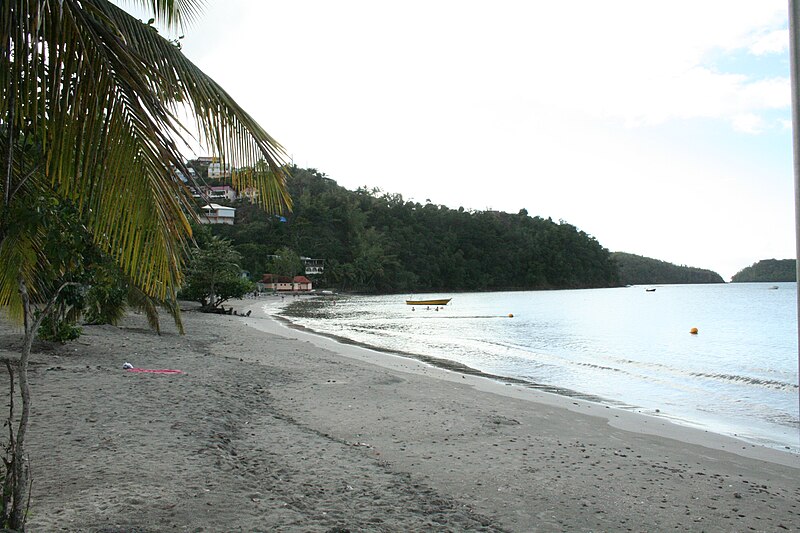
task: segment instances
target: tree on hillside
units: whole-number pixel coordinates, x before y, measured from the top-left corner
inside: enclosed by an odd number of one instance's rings
[[[258,192],[258,202],[270,212],[280,212],[290,204],[285,184],[282,148],[210,78],[184,57],[178,47],[107,0],[7,0],[0,4],[0,92],[0,203],[0,305],[24,326],[24,341],[16,371],[21,400],[20,413],[9,416],[10,436],[5,459],[10,471],[3,490],[3,526],[23,531],[28,478],[24,446],[31,404],[27,370],[31,346],[40,322],[50,313],[57,298],[69,282],[56,283],[53,277],[41,274],[53,267],[44,237],[50,223],[48,202],[68,201],[74,207],[96,246],[110,256],[135,286],[148,296],[173,303],[182,280],[182,267],[191,236],[188,215],[194,211],[190,192],[174,175],[174,167],[189,176],[180,153],[191,133],[177,118],[187,109],[203,142],[233,166],[252,166],[263,157],[267,169],[232,178],[237,188],[252,187]],[[202,0],[137,1],[142,6],[154,10],[154,19],[171,29],[180,28],[199,11]]]
[[[298,254],[290,248],[284,247],[277,250],[274,255],[267,264],[267,269],[268,273],[289,277],[293,277],[303,272],[303,264]]]
[[[773,259],[765,259],[753,264],[736,273],[732,278],[731,282],[791,282],[796,281],[796,259],[785,259],[781,260]]]
[[[474,211],[404,200],[402,196],[364,187],[350,192],[316,170],[289,167],[290,175],[287,183],[293,199],[293,211],[284,222],[272,217],[254,216],[251,209],[237,209],[237,225],[213,225],[213,233],[230,238],[243,257],[242,263],[252,273],[271,272],[262,270],[265,254],[286,246],[302,255],[325,260],[324,272],[314,279],[315,286],[367,292],[415,292],[604,287],[619,285],[617,264],[611,260],[609,252],[592,236],[567,223],[531,216],[524,210],[512,214],[492,211]]]
[[[688,284],[711,283],[725,283],[720,275],[710,270],[693,267],[681,266],[655,259],[622,252],[615,252],[611,255],[619,266],[621,280],[623,284],[630,285],[653,284]]]

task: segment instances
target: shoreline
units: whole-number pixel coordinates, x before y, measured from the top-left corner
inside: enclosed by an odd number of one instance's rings
[[[290,336],[299,340],[310,340],[320,347],[331,350],[341,355],[395,370],[425,374],[439,379],[454,380],[453,373],[481,391],[548,405],[576,412],[588,413],[606,420],[609,425],[623,430],[664,437],[721,451],[728,451],[744,457],[762,460],[791,467],[800,467],[800,455],[784,447],[770,446],[749,441],[745,439],[708,430],[680,419],[672,419],[661,414],[653,414],[637,411],[638,407],[617,405],[611,400],[564,389],[531,383],[506,377],[488,374],[459,363],[381,349],[346,338],[319,332],[294,323],[284,316],[263,311],[265,304],[277,309],[283,303],[275,301],[236,300],[236,304],[254,312],[249,319],[260,319],[256,314],[263,313],[263,318],[274,322],[278,327],[260,327],[255,323],[247,324],[256,329],[278,335],[293,332]],[[417,362],[425,366],[403,364],[402,360]],[[314,342],[315,338],[327,341]]]
[[[660,436],[664,421],[432,367],[421,362],[344,345],[327,338],[292,331],[271,319],[185,312],[183,337],[165,319],[160,337],[148,329],[143,315],[129,314],[120,326],[87,326],[78,341],[64,345],[37,344],[32,361],[33,412],[27,448],[34,471],[29,531],[154,532],[271,531],[325,533],[344,530],[373,532],[644,531],[770,531],[796,528],[800,521],[800,468],[739,454]],[[125,361],[141,368],[181,370],[179,375],[130,373],[121,368]],[[19,340],[7,332],[0,334],[0,356],[12,357]],[[246,300],[235,305],[264,305]],[[387,366],[375,365],[376,353]]]

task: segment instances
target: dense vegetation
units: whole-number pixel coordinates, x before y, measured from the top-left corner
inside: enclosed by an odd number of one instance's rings
[[[611,255],[618,265],[620,281],[627,285],[654,284],[685,284],[708,283],[724,283],[723,278],[715,272],[709,270],[692,267],[680,266],[659,260],[622,252],[615,252]]]
[[[781,260],[769,259],[758,261],[758,262],[750,266],[743,269],[732,277],[732,282],[785,282],[796,281],[796,259],[785,259]]]
[[[244,202],[237,202],[236,225],[213,225],[214,234],[229,238],[242,257],[241,266],[257,279],[268,270],[271,255],[281,248],[292,250],[300,256],[325,259],[325,273],[314,281],[316,286],[363,292],[388,292],[568,288],[604,287],[618,285],[617,269],[608,252],[592,237],[569,224],[531,216],[524,210],[514,214],[491,211],[471,211],[406,201],[399,195],[364,189],[350,192],[315,170],[292,167],[287,184],[294,203],[293,211],[285,217],[268,215]]]

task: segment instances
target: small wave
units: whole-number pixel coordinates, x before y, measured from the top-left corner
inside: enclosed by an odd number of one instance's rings
[[[577,366],[581,366],[599,370],[602,370],[614,372],[619,372],[627,374],[631,373],[621,369],[592,363],[578,362],[574,362]]]
[[[744,376],[720,373],[714,373],[692,372],[691,376],[732,382],[758,386],[777,390],[788,391],[798,391],[798,385],[781,381]]]
[[[441,319],[453,319],[457,320],[464,319],[495,319],[508,318],[508,315],[479,315],[469,316],[461,315],[459,316],[442,316]]]

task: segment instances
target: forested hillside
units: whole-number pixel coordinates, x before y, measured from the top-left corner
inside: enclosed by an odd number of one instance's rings
[[[302,256],[325,259],[325,274],[314,279],[316,286],[343,290],[373,292],[397,292],[604,287],[618,285],[617,269],[608,252],[592,237],[569,224],[530,216],[523,210],[516,214],[488,211],[469,211],[431,204],[406,201],[399,195],[364,189],[349,191],[314,170],[292,167],[288,185],[294,204],[293,212],[284,216],[270,215],[246,203],[236,203],[236,225],[213,225],[214,233],[230,238],[242,258],[242,266],[256,279],[267,270],[268,256],[280,248],[287,248]]]
[[[758,261],[758,262],[750,266],[743,269],[732,277],[732,282],[783,282],[796,281],[796,259],[785,259],[781,260],[769,259]]]
[[[610,255],[619,266],[619,274],[621,283],[628,285],[655,284],[686,284],[709,283],[724,283],[723,278],[715,272],[709,270],[672,264],[664,261],[622,252],[615,252]]]

